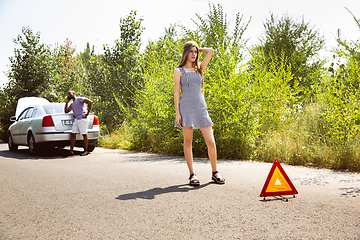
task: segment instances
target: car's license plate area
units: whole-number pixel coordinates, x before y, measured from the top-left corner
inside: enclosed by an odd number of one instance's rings
[[[63,125],[66,126],[73,125],[73,120],[63,120]]]

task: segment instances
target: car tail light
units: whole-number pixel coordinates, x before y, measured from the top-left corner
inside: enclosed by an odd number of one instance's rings
[[[43,119],[42,123],[42,127],[53,127],[54,125],[54,123],[52,118],[49,114],[48,116],[44,116]]]
[[[98,117],[94,115],[93,124],[94,125],[99,125],[99,121]]]

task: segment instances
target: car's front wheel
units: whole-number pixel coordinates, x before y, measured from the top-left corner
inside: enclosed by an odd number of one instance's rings
[[[17,151],[18,147],[18,145],[13,142],[12,136],[10,132],[9,131],[8,138],[8,147],[10,151]]]
[[[38,144],[36,142],[34,137],[32,133],[31,132],[28,138],[28,142],[29,150],[31,155],[35,155],[37,153],[38,149]]]

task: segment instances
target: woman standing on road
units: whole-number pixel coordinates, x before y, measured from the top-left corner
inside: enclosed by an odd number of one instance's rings
[[[202,133],[208,148],[208,153],[212,170],[212,180],[219,184],[224,184],[225,180],[219,173],[217,170],[217,158],[216,147],[212,129],[213,124],[208,113],[203,94],[204,81],[202,72],[210,61],[213,54],[214,50],[210,48],[199,48],[195,42],[191,41],[184,44],[181,62],[174,72],[174,87],[175,91],[174,95],[175,111],[176,109],[175,127],[181,127],[183,132],[184,142],[184,154],[190,173],[190,185],[195,186],[199,186],[200,182],[195,173],[194,174],[192,147],[193,129],[200,129]],[[201,52],[207,54],[203,60],[199,65],[198,60],[198,53]],[[182,93],[182,97],[180,102],[180,89]]]

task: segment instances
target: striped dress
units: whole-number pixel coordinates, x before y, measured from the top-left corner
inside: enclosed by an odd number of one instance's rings
[[[202,128],[214,125],[213,124],[207,110],[207,107],[201,90],[202,82],[202,78],[199,72],[186,72],[184,68],[178,67],[182,73],[180,81],[182,92],[182,96],[180,102],[179,108],[183,127],[191,127],[194,129]],[[175,127],[180,127],[176,122],[175,118]]]

